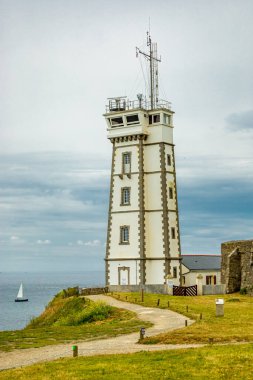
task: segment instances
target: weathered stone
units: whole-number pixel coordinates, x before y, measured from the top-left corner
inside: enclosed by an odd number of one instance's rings
[[[253,246],[253,240],[247,240],[243,241],[234,241],[226,242],[221,244],[221,252],[222,256],[221,269],[221,283],[226,285],[226,293],[232,293],[244,288],[246,289],[248,293],[252,293],[253,289],[253,252],[252,254]]]

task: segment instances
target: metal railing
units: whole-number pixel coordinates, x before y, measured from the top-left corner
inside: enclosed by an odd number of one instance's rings
[[[150,101],[142,100],[137,100],[131,101],[125,98],[117,98],[113,99],[109,99],[109,103],[106,107],[106,113],[115,112],[125,111],[130,110],[138,109],[151,110],[151,103]],[[171,110],[171,102],[170,102],[163,100],[158,100],[154,106],[153,109],[162,109],[162,108],[166,109]]]

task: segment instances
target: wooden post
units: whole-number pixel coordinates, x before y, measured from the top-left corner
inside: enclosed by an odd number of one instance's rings
[[[140,340],[143,340],[145,336],[145,328],[141,328],[140,331]]]
[[[200,318],[202,321],[202,317],[203,317],[201,312],[200,314]]]
[[[78,355],[78,346],[74,345],[75,346],[72,346],[73,353],[73,357],[77,357]]]
[[[188,314],[188,304],[186,307],[186,311]]]
[[[158,307],[160,303],[160,299],[158,299],[157,301],[157,305]]]
[[[185,321],[185,327],[189,326],[188,325],[188,321],[186,319]]]
[[[170,305],[170,304],[169,300],[168,303],[168,309]]]
[[[125,297],[126,299],[127,301],[127,296]]]

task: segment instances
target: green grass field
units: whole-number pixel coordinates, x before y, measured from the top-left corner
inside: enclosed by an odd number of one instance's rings
[[[49,304],[43,313],[37,318],[33,319],[25,329],[13,331],[0,331],[0,351],[9,351],[17,348],[21,349],[64,343],[106,338],[138,331],[143,326],[150,326],[150,324],[141,321],[131,312],[126,310],[114,308],[102,303],[95,303],[87,301],[81,297],[70,297],[64,298],[57,296]]]
[[[160,352],[143,352],[135,354],[121,355],[114,355],[65,359],[55,361],[31,366],[18,369],[0,372],[0,380],[25,380],[29,379],[34,380],[65,380],[94,379],[98,380],[103,379],[111,380],[124,379],[143,379],[148,380],[152,379],[189,380],[202,380],[206,379],[219,380],[252,380],[253,376],[253,344],[239,345],[211,346],[201,348],[177,350]]]
[[[134,302],[147,306],[157,307],[157,302],[160,298],[160,303],[159,307],[164,308],[168,308],[169,301],[169,309],[180,313],[197,321],[194,324],[185,328],[166,333],[155,337],[145,339],[143,343],[164,343],[168,344],[201,343],[208,343],[211,337],[215,342],[248,342],[253,341],[253,297],[245,295],[235,294],[220,296],[225,299],[224,309],[225,313],[224,317],[216,317],[215,312],[216,308],[215,304],[215,300],[219,296],[180,297],[156,294],[144,294],[144,303],[141,302],[141,298],[139,293],[114,293],[113,296],[118,299],[125,301]]]

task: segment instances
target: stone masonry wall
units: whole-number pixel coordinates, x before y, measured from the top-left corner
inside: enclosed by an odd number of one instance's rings
[[[243,288],[247,289],[250,294],[253,290],[253,240],[248,240],[244,241],[236,241],[226,242],[221,244],[222,261],[221,266],[221,283],[226,285],[226,293],[232,293],[238,291]]]

